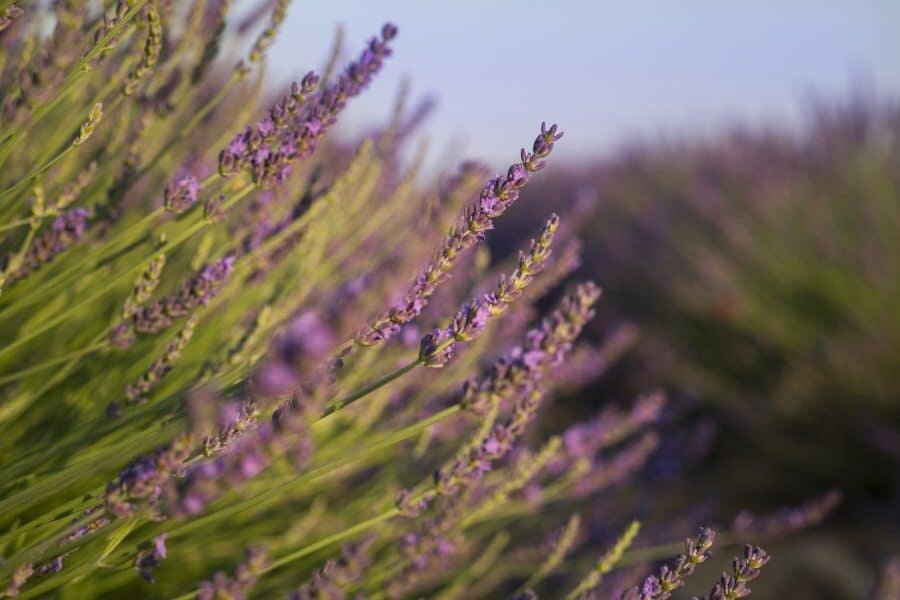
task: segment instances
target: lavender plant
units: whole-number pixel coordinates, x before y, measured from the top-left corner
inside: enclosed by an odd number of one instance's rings
[[[567,586],[573,598],[598,593],[620,561],[652,562],[628,555],[638,527],[608,529],[637,515],[625,494],[653,485],[635,477],[660,445],[652,427],[663,417],[664,395],[642,396],[629,408],[609,406],[589,422],[561,424],[547,418],[557,391],[597,378],[634,337],[620,330],[601,345],[575,348],[601,294],[590,281],[554,290],[578,264],[578,243],[565,217],[552,216],[517,258],[491,256],[484,240],[547,161],[563,132],[543,123],[533,143],[501,177],[487,178],[484,168],[467,162],[455,176],[424,183],[417,164],[401,161],[402,147],[422,118],[420,110],[395,109],[389,124],[367,137],[331,138],[330,129],[387,66],[399,31],[388,23],[341,69],[333,52],[323,72],[309,71],[273,102],[265,97],[262,74],[267,51],[289,8],[286,0],[255,6],[232,31],[229,2],[125,0],[108,7],[69,1],[4,6],[0,15],[3,93],[0,114],[0,584],[6,597],[73,597],[289,598],[531,597]],[[766,556],[754,548],[712,595],[741,596]],[[666,593],[708,555],[705,541],[690,545],[672,573],[658,576]],[[644,528],[671,536],[668,525],[647,513]],[[255,35],[247,57],[234,56],[237,40]],[[673,555],[664,542],[641,550]]]

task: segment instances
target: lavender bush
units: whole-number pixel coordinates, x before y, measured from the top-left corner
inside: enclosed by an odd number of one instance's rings
[[[595,344],[578,344],[600,300],[600,289],[589,281],[560,286],[578,264],[578,243],[565,215],[548,214],[517,256],[491,255],[484,241],[551,157],[562,131],[546,123],[505,174],[491,178],[483,167],[470,162],[433,182],[423,182],[418,165],[399,159],[422,115],[399,104],[375,134],[335,141],[327,135],[346,107],[372,85],[396,46],[398,29],[388,23],[343,67],[339,42],[321,69],[302,74],[282,96],[267,100],[262,88],[266,52],[289,9],[285,0],[255,7],[232,32],[229,3],[219,0],[180,4],[132,0],[105,7],[65,0],[50,5],[1,3],[0,42],[3,48],[0,150],[0,286],[0,588],[8,597],[327,598],[479,597],[670,598],[714,552],[785,532],[763,517],[747,518],[717,534],[707,527],[696,533],[695,513],[679,514],[656,502],[658,481],[640,473],[664,449],[667,456],[689,447],[686,436],[656,427],[668,419],[665,395],[651,392],[629,403],[609,404],[583,422],[567,422],[552,400],[600,377],[634,339],[629,328],[618,328]],[[721,579],[694,577],[710,598],[743,598],[767,561],[766,551],[749,544]],[[246,57],[221,51],[248,36]]]

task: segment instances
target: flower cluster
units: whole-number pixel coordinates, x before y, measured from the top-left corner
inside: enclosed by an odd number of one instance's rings
[[[131,320],[134,331],[144,334],[155,334],[171,326],[175,319],[187,316],[198,309],[206,306],[219,292],[227,282],[235,263],[236,257],[229,255],[212,264],[203,267],[197,275],[182,282],[178,293],[168,295],[156,302],[145,305],[135,311]]]
[[[456,342],[469,342],[483,333],[489,319],[505,312],[510,303],[521,297],[523,291],[531,282],[536,274],[541,272],[550,255],[552,240],[559,223],[558,217],[554,214],[546,224],[537,240],[533,240],[528,251],[520,253],[517,269],[508,277],[502,276],[493,290],[463,305],[456,314],[448,327],[438,329],[423,337],[420,347],[420,360],[428,367],[442,367],[451,359]]]
[[[170,212],[178,214],[187,211],[197,200],[200,186],[196,178],[190,175],[187,175],[167,184],[165,189],[164,202],[165,208]]]
[[[224,450],[217,456],[191,465],[180,480],[168,479],[165,492],[166,511],[174,515],[190,516],[202,513],[210,503],[228,491],[256,477],[275,459],[291,451],[294,464],[299,468],[304,467],[311,452],[310,442],[304,418],[296,408],[289,406],[275,413],[271,421],[258,424],[251,432],[236,439],[233,435],[245,415],[240,411],[231,412],[230,423],[223,423],[222,431],[232,439],[227,443],[218,445]],[[212,448],[211,443],[206,443],[206,449]]]
[[[268,554],[260,548],[252,548],[247,551],[247,558],[235,568],[233,576],[229,577],[226,573],[220,571],[216,572],[212,580],[201,583],[196,595],[197,600],[216,600],[220,598],[245,598],[247,591],[255,585],[268,563]]]
[[[349,99],[359,94],[365,89],[391,52],[389,44],[397,34],[397,28],[391,24],[384,24],[380,37],[372,39],[357,61],[350,64],[335,83],[313,98],[320,79],[313,73],[308,73],[298,84],[294,84],[291,93],[271,108],[269,116],[244,132],[235,136],[219,158],[219,173],[227,176],[247,168],[255,184],[268,188],[284,182],[292,171],[292,163],[312,152],[325,132],[335,121]]]
[[[703,528],[696,538],[689,538],[685,540],[685,552],[678,557],[672,566],[664,565],[660,567],[658,573],[648,576],[641,586],[632,588],[627,591],[621,596],[621,600],[664,600],[671,597],[673,591],[679,589],[684,585],[685,579],[691,575],[699,564],[707,561],[711,555],[710,551],[715,539],[715,534],[711,529]]]
[[[721,581],[716,584],[709,596],[696,598],[698,600],[731,600],[748,596],[751,592],[748,584],[759,576],[760,570],[770,559],[768,552],[756,546],[746,545],[743,557],[736,557],[733,561],[733,568],[732,573],[722,573]]]
[[[467,207],[445,240],[443,245],[434,258],[426,266],[422,273],[415,278],[403,301],[386,312],[372,320],[356,337],[356,342],[363,346],[371,346],[390,338],[398,332],[401,326],[411,321],[419,315],[440,284],[447,279],[460,253],[476,245],[493,227],[494,220],[503,214],[519,197],[519,191],[529,180],[534,172],[542,168],[554,145],[563,135],[556,124],[548,127],[542,122],[540,135],[535,139],[531,153],[521,150],[521,163],[510,166],[506,176],[492,179],[486,184],[476,202]]]
[[[5,281],[12,283],[26,277],[43,266],[51,262],[57,256],[79,242],[85,235],[91,211],[85,208],[72,208],[55,218],[50,227],[39,233],[22,257],[13,257],[7,266],[8,275]]]
[[[298,590],[288,595],[288,600],[317,600],[321,598],[343,598],[346,587],[358,580],[364,571],[373,561],[371,554],[374,541],[374,537],[368,537],[355,544],[345,544],[342,549],[339,560],[329,560],[319,569],[315,572],[310,580],[302,585]]]

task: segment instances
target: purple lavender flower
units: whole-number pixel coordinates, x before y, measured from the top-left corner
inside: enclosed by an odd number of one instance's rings
[[[127,465],[120,473],[116,480],[107,485],[104,506],[107,513],[120,517],[132,516],[141,507],[155,507],[163,489],[172,477],[183,472],[186,462],[195,450],[195,435],[191,432],[184,432],[171,441],[167,446],[158,450],[152,455],[139,457]]]
[[[257,548],[252,548],[247,551],[247,559],[236,566],[232,577],[221,571],[217,572],[211,581],[202,582],[196,596],[197,600],[214,600],[220,598],[231,598],[238,599],[247,597],[247,593],[256,584],[263,573],[268,563],[268,557],[264,550]]]
[[[709,596],[705,597],[695,597],[695,600],[731,600],[748,596],[751,592],[748,584],[759,576],[761,568],[770,560],[770,556],[762,548],[746,545],[743,558],[739,557],[734,558],[732,574],[723,573],[719,582],[714,587]]]
[[[339,560],[327,560],[324,565],[314,573],[310,581],[305,583],[295,592],[288,595],[288,600],[318,600],[324,598],[340,599],[345,597],[344,590],[347,586],[357,581],[363,573],[373,562],[372,549],[375,541],[375,537],[367,537],[357,543],[343,545]]]
[[[422,527],[423,533],[409,538],[404,544],[404,551],[409,561],[407,567],[387,584],[390,596],[397,597],[407,595],[425,571],[426,566],[442,555],[442,550],[451,547],[442,543],[446,535],[460,519],[462,506],[469,493],[492,468],[492,464],[507,455],[536,413],[542,396],[539,383],[544,370],[555,363],[551,357],[563,354],[570,346],[592,314],[591,307],[600,293],[593,284],[584,284],[562,302],[558,310],[545,319],[540,328],[526,334],[526,342],[533,353],[544,350],[539,356],[532,355],[528,368],[524,363],[513,370],[508,358],[501,359],[499,368],[492,369],[491,373],[482,383],[468,385],[463,389],[472,389],[505,396],[515,396],[515,404],[512,413],[504,423],[494,425],[480,442],[465,448],[434,474],[435,489],[432,493],[446,500],[442,510]],[[413,516],[425,509],[432,497],[428,495],[414,499],[409,492],[401,492],[396,503],[403,514]]]
[[[630,476],[646,465],[660,444],[660,438],[655,432],[647,432],[635,441],[626,445],[620,449],[608,460],[590,461],[588,470],[578,479],[573,491],[576,498],[584,498],[607,489],[624,481]]]
[[[251,431],[227,445],[221,445],[222,452],[216,457],[193,464],[187,471],[184,478],[179,482],[168,481],[164,492],[167,512],[185,516],[197,515],[204,511],[207,505],[228,491],[255,477],[269,466],[274,459],[292,450],[295,464],[301,466],[307,461],[312,450],[304,416],[298,406],[286,405],[276,412],[271,420],[259,424]]]
[[[563,439],[568,461],[584,458],[592,458],[600,449],[614,445],[645,426],[659,419],[666,401],[665,394],[661,392],[656,392],[637,399],[629,412],[625,412],[615,407],[607,408],[596,419],[571,426],[563,435]]]
[[[534,344],[528,350],[533,353],[544,348],[553,350],[541,352],[540,359],[532,362],[530,367],[524,362],[511,360],[507,357],[499,359],[488,376],[478,383],[466,383],[463,393],[463,405],[470,407],[477,405],[485,414],[489,411],[486,405],[504,398],[514,397],[515,403],[512,413],[505,423],[495,425],[480,444],[457,456],[447,465],[436,471],[434,477],[438,493],[442,495],[456,495],[460,488],[469,488],[489,471],[493,462],[508,454],[538,410],[542,394],[540,382],[545,370],[554,365],[553,357],[559,352],[566,352],[592,314],[591,307],[599,293],[594,284],[584,284],[562,302],[559,308],[543,321],[540,327],[526,334],[526,344]]]
[[[732,523],[732,530],[740,539],[751,541],[769,539],[782,536],[804,528],[816,525],[823,521],[835,510],[842,500],[842,493],[835,488],[821,496],[808,500],[798,507],[785,507],[780,509],[773,515],[757,515],[749,511],[743,511],[736,516]]]
[[[166,539],[168,535],[166,532],[157,536],[153,539],[149,549],[139,552],[135,559],[135,567],[141,576],[148,582],[153,583],[154,579],[152,573],[155,568],[167,557]]]
[[[219,172],[225,177],[247,168],[254,183],[266,189],[285,181],[290,174],[293,162],[312,153],[324,133],[335,121],[349,99],[361,93],[380,69],[384,59],[392,54],[388,44],[396,34],[396,28],[389,24],[382,28],[381,37],[372,39],[358,60],[350,64],[335,83],[317,96],[312,96],[320,81],[314,73],[307,74],[300,83],[292,86],[292,93],[270,109],[269,115],[258,124],[237,135],[219,157]]]
[[[715,533],[711,529],[701,528],[699,535],[695,538],[689,538],[685,540],[685,552],[678,557],[671,567],[667,565],[661,566],[656,574],[648,576],[640,587],[633,587],[621,595],[622,600],[665,600],[671,597],[673,591],[683,586],[686,578],[692,574],[698,565],[706,561],[710,556],[710,549],[714,543]]]
[[[372,346],[390,338],[399,330],[399,326],[410,322],[419,315],[440,284],[447,279],[460,253],[476,245],[493,226],[493,221],[505,212],[518,198],[520,188],[526,184],[533,173],[543,166],[543,160],[551,153],[555,141],[563,136],[555,124],[548,129],[542,122],[540,135],[535,140],[532,153],[521,150],[522,163],[510,166],[506,178],[496,178],[489,181],[482,190],[478,200],[466,209],[434,258],[426,266],[422,273],[416,276],[402,301],[374,319],[356,336],[356,344],[363,346]]]
[[[503,397],[515,390],[531,388],[541,377],[545,369],[559,364],[586,323],[593,316],[592,307],[601,292],[592,282],[577,287],[574,293],[566,297],[557,309],[544,319],[539,327],[527,332],[524,345],[513,349],[505,356],[495,362],[487,377],[479,381],[468,381],[464,384],[461,402],[464,408],[482,415],[487,413],[492,397]]]
[[[134,313],[132,320],[134,328],[138,333],[155,334],[169,327],[176,318],[183,317],[206,305],[221,291],[233,270],[236,257],[229,255],[212,264],[205,267],[194,277],[183,282],[177,294],[169,295],[152,304],[142,307]]]
[[[447,329],[440,328],[424,336],[421,341],[419,355],[423,365],[430,367],[442,367],[452,358],[454,349],[452,343],[453,337],[451,332]]]
[[[85,208],[75,208],[67,211],[56,218],[50,227],[36,237],[22,258],[21,262],[11,270],[6,279],[9,284],[27,276],[44,265],[50,263],[58,255],[77,243],[84,237],[91,212]]]
[[[543,229],[539,238],[532,241],[528,251],[520,253],[518,267],[509,277],[502,276],[494,290],[462,306],[447,328],[440,328],[423,338],[420,348],[420,359],[425,366],[440,367],[447,363],[452,355],[454,343],[471,341],[482,333],[490,317],[503,313],[511,302],[519,298],[526,287],[543,268],[550,255],[553,236],[559,223],[557,215],[552,215]]]
[[[164,203],[166,210],[175,214],[179,214],[184,212],[193,206],[197,199],[200,188],[199,184],[196,178],[191,175],[186,175],[170,182],[166,186],[164,196]]]
[[[35,570],[35,575],[40,576],[45,576],[58,573],[63,570],[64,563],[64,559],[74,551],[70,551],[57,556]]]

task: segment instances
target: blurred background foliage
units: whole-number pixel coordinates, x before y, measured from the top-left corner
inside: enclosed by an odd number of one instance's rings
[[[864,596],[866,572],[878,567],[877,556],[900,550],[900,310],[900,104],[859,95],[832,102],[820,100],[810,104],[806,124],[796,131],[773,127],[734,127],[703,139],[672,139],[629,145],[603,159],[552,173],[531,188],[513,216],[523,228],[546,206],[563,204],[585,213],[581,233],[586,245],[582,273],[599,281],[604,291],[601,320],[634,322],[640,333],[636,346],[603,382],[571,400],[584,405],[596,405],[605,395],[632,392],[648,379],[667,385],[691,411],[711,416],[720,428],[709,457],[694,469],[695,477],[675,483],[682,496],[702,490],[729,514],[743,506],[762,506],[812,496],[833,485],[844,491],[846,499],[837,514],[813,537],[799,536],[774,554],[791,558],[772,567],[783,579],[772,586],[784,597],[841,598]],[[799,575],[812,570],[820,580]]]

